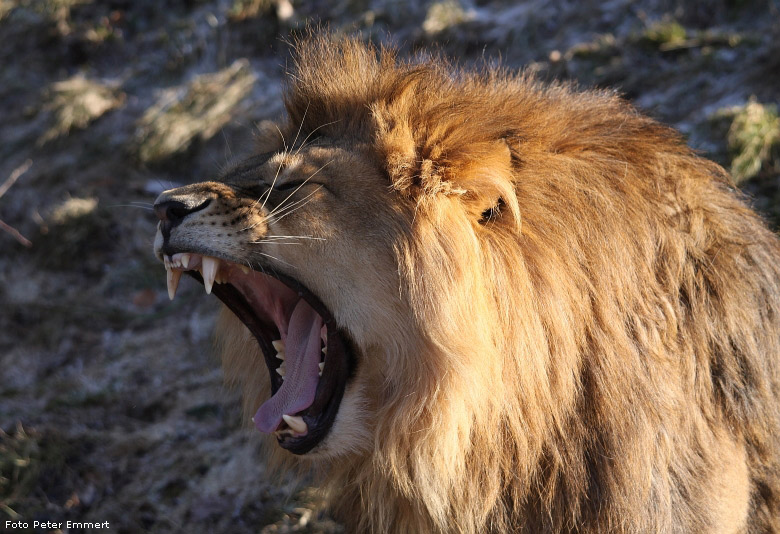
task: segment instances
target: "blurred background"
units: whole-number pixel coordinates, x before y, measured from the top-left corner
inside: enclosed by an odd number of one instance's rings
[[[614,88],[646,113],[681,130],[691,146],[725,166],[774,228],[780,220],[780,0],[528,0],[457,0],[406,2],[387,0],[0,0],[0,526],[10,519],[109,522],[113,532],[211,532],[216,533],[339,532],[341,527],[318,509],[320,503],[313,489],[267,475],[254,433],[243,430],[237,395],[225,389],[209,340],[218,303],[193,282],[185,279],[174,303],[166,297],[164,268],[151,254],[156,223],[150,205],[161,190],[209,178],[250,149],[254,123],[281,114],[280,85],[289,55],[288,36],[315,22],[380,43],[394,43],[405,55],[433,47],[467,65],[485,60],[532,71],[544,80],[575,80],[585,87]]]

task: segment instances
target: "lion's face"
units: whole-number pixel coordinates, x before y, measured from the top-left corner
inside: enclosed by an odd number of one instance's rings
[[[284,150],[273,150],[244,161],[216,180],[164,191],[154,205],[160,220],[154,250],[168,271],[169,294],[173,299],[182,271],[204,282],[207,293],[213,292],[232,312],[228,323],[244,322],[254,339],[240,335],[240,327],[228,328],[227,335],[245,339],[244,344],[229,341],[235,354],[226,356],[238,366],[248,370],[257,358],[265,361],[266,374],[238,377],[257,412],[252,420],[260,431],[275,435],[280,446],[298,454],[313,452],[326,455],[360,447],[361,436],[367,436],[369,400],[364,398],[369,376],[381,373],[381,361],[370,361],[377,348],[393,342],[393,331],[401,327],[398,270],[392,249],[404,218],[395,204],[387,181],[361,146],[344,147],[322,141],[315,146]],[[396,302],[388,304],[388,295],[396,295]]]

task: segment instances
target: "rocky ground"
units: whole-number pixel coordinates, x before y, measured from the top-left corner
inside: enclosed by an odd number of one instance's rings
[[[281,114],[280,91],[290,32],[316,21],[337,32],[360,32],[368,40],[394,43],[410,54],[422,49],[440,49],[464,65],[486,61],[530,69],[543,79],[573,79],[584,85],[616,89],[649,114],[682,130],[692,146],[726,166],[772,224],[780,222],[780,6],[778,0],[707,0],[455,1],[407,3],[394,0],[102,0],[0,0],[0,430],[0,527],[8,520],[109,521],[113,532],[339,532],[341,528],[323,513],[315,490],[267,475],[254,432],[243,430],[237,395],[225,389],[209,344],[217,303],[185,280],[174,303],[166,298],[164,269],[150,253],[155,224],[150,202],[165,188],[208,178],[250,147],[253,123]]]

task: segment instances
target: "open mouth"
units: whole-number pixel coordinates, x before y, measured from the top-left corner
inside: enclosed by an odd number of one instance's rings
[[[280,445],[295,454],[305,454],[323,440],[333,425],[347,381],[351,376],[354,363],[350,342],[345,332],[338,328],[331,313],[315,295],[296,280],[275,272],[262,273],[232,262],[198,254],[181,252],[164,256],[169,297],[174,298],[181,275],[185,272],[204,284],[207,293],[213,293],[246,325],[260,346],[269,372],[272,396],[261,405],[252,420],[259,431],[275,435]]]

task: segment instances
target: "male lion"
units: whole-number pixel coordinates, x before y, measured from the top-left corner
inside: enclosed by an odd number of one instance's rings
[[[580,92],[491,69],[478,73],[456,71],[439,59],[400,62],[392,50],[378,50],[355,40],[315,36],[298,44],[285,96],[287,120],[261,125],[257,155],[231,168],[218,179],[163,192],[154,207],[161,220],[154,251],[166,263],[171,298],[183,270],[195,276],[226,305],[217,329],[226,376],[243,387],[246,407],[259,431],[273,435],[273,462],[314,466],[330,495],[333,511],[351,532],[591,532],[780,532],[780,410],[780,247],[777,239],[734,190],[724,169],[693,154],[674,131],[643,116],[609,91]]]

